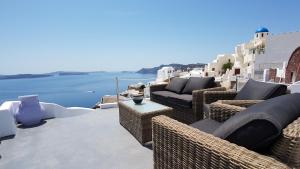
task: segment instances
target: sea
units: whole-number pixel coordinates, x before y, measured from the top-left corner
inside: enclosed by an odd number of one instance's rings
[[[18,100],[18,96],[31,95],[38,95],[40,101],[45,102],[55,103],[67,107],[85,107],[90,108],[94,106],[105,95],[116,95],[116,76],[119,80],[119,88],[121,92],[127,89],[128,85],[137,83],[141,82],[145,84],[156,79],[156,74],[143,74],[128,72],[96,72],[92,73],[81,75],[69,75],[59,76],[59,75],[41,78],[19,79],[0,80],[0,104],[6,101],[11,101]]]

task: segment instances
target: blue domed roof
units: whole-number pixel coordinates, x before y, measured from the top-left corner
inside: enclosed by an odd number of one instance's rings
[[[261,27],[257,29],[255,33],[269,32],[269,30],[268,29],[264,27]]]

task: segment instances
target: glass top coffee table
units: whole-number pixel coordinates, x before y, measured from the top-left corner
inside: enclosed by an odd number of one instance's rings
[[[151,119],[156,116],[161,115],[171,116],[173,109],[169,107],[153,102],[149,100],[145,100],[140,104],[136,104],[131,100],[127,100],[129,101],[125,101],[119,102],[119,121],[121,125],[125,128],[142,144],[152,141],[152,124]]]

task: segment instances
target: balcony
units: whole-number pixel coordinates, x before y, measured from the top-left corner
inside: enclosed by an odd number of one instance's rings
[[[0,160],[0,168],[48,168],[63,169],[67,168],[78,169],[86,168],[90,169],[107,168],[119,168],[128,169],[153,168],[153,155],[152,150],[143,146],[125,129],[119,124],[118,111],[117,107],[112,109],[99,109],[83,115],[64,118],[57,118],[48,120],[41,126],[30,128],[17,128],[17,133],[14,138],[3,140],[0,146],[0,152],[2,157]]]

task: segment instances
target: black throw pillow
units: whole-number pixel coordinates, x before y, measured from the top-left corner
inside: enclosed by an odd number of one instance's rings
[[[172,78],[170,82],[166,87],[167,90],[177,93],[181,93],[182,90],[185,86],[188,80],[189,79],[179,78]]]
[[[247,83],[244,86],[238,93],[234,99],[237,100],[264,100],[279,96],[285,94],[286,94],[287,86],[282,84],[269,83],[256,81],[252,79],[249,79]]]
[[[191,93],[195,90],[198,90],[214,87],[215,83],[215,78],[213,77],[190,77],[182,92],[182,93],[189,94],[193,94]]]
[[[300,98],[300,93],[295,93],[276,97],[254,105],[250,107],[245,110],[238,113],[230,118],[214,131],[213,135],[229,141],[236,144],[247,148],[253,150],[258,151],[262,151],[268,149],[281,133],[284,128],[300,116],[300,106],[299,102]]]

